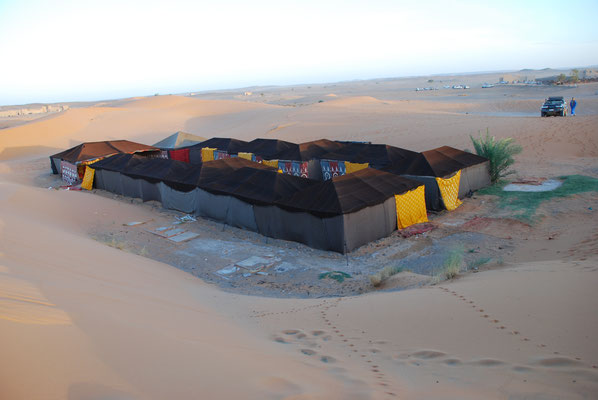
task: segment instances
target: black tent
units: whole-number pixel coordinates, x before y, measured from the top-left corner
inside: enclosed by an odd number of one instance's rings
[[[52,172],[55,174],[59,174],[70,183],[74,183],[82,178],[86,164],[112,155],[124,153],[133,154],[155,155],[161,151],[158,148],[125,140],[116,140],[113,141],[87,142],[50,156]]]
[[[274,139],[266,139],[258,138],[246,144],[241,151],[255,154],[266,160],[301,160],[301,156],[299,148],[299,145],[290,142]]]
[[[347,142],[333,152],[320,155],[321,159],[344,161],[359,163],[368,163],[371,168],[380,169],[387,168],[392,166],[396,170],[406,169],[417,157],[419,153],[389,145]]]
[[[305,243],[312,247],[345,253],[371,241],[390,235],[397,227],[396,205],[394,195],[401,194],[418,187],[420,183],[395,175],[368,168],[327,181],[321,182],[297,193],[288,199],[280,200],[275,204],[280,207],[275,213],[277,217],[269,221],[267,235]],[[255,214],[259,226],[261,220],[265,226],[266,216],[256,209]]]

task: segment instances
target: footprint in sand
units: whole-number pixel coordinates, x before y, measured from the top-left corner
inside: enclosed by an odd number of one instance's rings
[[[336,359],[330,356],[321,356],[319,360],[325,363],[332,363],[336,362]]]
[[[480,359],[482,360],[478,360],[471,362],[471,364],[479,366],[490,367],[494,367],[503,365],[506,364],[502,361],[494,359]]]
[[[316,352],[310,349],[300,349],[300,352],[306,355],[311,356],[315,355],[316,353]]]
[[[295,335],[301,332],[299,330],[289,329],[291,330],[286,330],[282,331],[283,334],[288,335]]]
[[[536,364],[545,367],[555,368],[572,367],[580,367],[585,365],[578,360],[565,357],[551,357],[549,358],[544,358],[536,360],[533,364]]]
[[[446,354],[442,352],[433,350],[422,350],[412,353],[411,356],[412,356],[419,359],[433,359],[442,357],[446,356]]]

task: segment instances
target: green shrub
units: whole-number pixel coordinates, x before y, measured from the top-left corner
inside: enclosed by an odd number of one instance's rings
[[[493,184],[501,178],[515,172],[507,170],[514,162],[513,156],[522,152],[522,147],[516,144],[512,138],[506,138],[498,140],[493,136],[490,136],[488,130],[483,138],[481,133],[479,139],[470,136],[474,147],[477,154],[488,159],[490,166],[490,177]]]

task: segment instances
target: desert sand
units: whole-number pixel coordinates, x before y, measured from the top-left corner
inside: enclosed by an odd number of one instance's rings
[[[414,87],[428,86],[425,77],[290,87],[253,88],[228,91],[183,95],[169,95],[70,105],[69,110],[12,124],[0,132],[0,399],[395,399],[578,399],[598,397],[598,267],[598,193],[590,192],[547,202],[541,206],[542,219],[533,225],[518,225],[497,210],[492,196],[473,196],[454,212],[437,216],[439,225],[461,219],[469,229],[509,243],[502,264],[454,279],[407,290],[370,291],[364,295],[300,299],[296,298],[249,296],[222,289],[153,256],[120,249],[96,239],[98,232],[116,234],[123,231],[122,222],[158,220],[170,214],[151,206],[104,194],[47,189],[57,183],[50,173],[49,155],[84,141],[126,139],[151,144],[179,130],[206,137],[275,138],[296,142],[322,138],[385,143],[419,151],[443,145],[472,149],[469,136],[487,131],[498,137],[512,137],[524,148],[515,165],[518,177],[556,177],[575,173],[598,178],[598,83],[567,87],[502,86],[481,90],[479,82],[492,81],[494,76],[435,77],[438,86],[467,82],[473,89],[415,92]],[[550,94],[578,98],[578,117],[539,118],[539,106]],[[480,226],[477,216],[497,215]],[[401,239],[395,238],[382,244],[399,247]],[[265,250],[253,246],[254,256]]]

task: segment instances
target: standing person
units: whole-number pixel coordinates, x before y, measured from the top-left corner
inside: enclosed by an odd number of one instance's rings
[[[571,115],[574,116],[575,114],[575,110],[577,103],[573,96],[570,102],[570,107]]]

